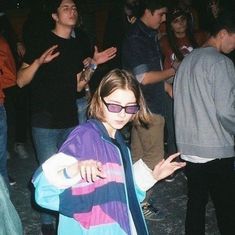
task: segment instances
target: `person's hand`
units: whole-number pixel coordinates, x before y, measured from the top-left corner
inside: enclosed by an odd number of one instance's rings
[[[155,167],[153,171],[153,177],[158,181],[159,181],[165,178],[170,175],[175,171],[185,166],[187,164],[184,162],[180,162],[174,161],[180,154],[179,152],[168,157],[166,160],[164,159],[158,163]]]
[[[87,58],[83,60],[83,63],[84,67],[87,67],[91,64],[96,62],[90,57],[87,57]]]
[[[78,169],[82,178],[88,182],[93,182],[100,178],[105,178],[106,176],[102,168],[102,166],[101,162],[93,160],[87,160],[83,161],[79,161],[78,164]]]
[[[20,58],[22,58],[25,54],[25,48],[23,43],[22,42],[18,42],[17,45],[17,53]]]
[[[51,62],[52,60],[58,56],[59,56],[60,53],[58,53],[60,52],[55,50],[58,49],[58,45],[55,45],[53,46],[44,52],[37,60],[39,64],[40,65]]]
[[[95,49],[93,57],[93,59],[96,65],[102,64],[112,59],[116,56],[117,49],[115,47],[111,47],[101,52],[98,52],[98,49],[96,45],[94,48]]]

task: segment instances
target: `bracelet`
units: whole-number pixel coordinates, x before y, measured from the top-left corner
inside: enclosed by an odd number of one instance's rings
[[[66,168],[63,169],[63,174],[66,179],[71,179],[71,178],[68,174],[66,170]]]
[[[88,68],[92,69],[94,72],[97,68],[97,64],[93,63],[95,64],[92,63],[88,65]]]

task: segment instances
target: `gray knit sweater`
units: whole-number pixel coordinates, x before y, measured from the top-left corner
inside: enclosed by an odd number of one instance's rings
[[[224,55],[220,53],[213,47],[194,49],[183,61],[180,66],[175,77],[174,86],[174,110],[177,146],[180,152],[185,155],[193,155],[205,158],[223,158],[235,156],[234,147],[235,121],[235,70],[232,61]]]

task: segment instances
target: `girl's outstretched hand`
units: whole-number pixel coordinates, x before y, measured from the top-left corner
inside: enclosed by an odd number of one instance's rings
[[[86,160],[84,161],[79,161],[77,167],[78,165],[78,171],[79,171],[82,178],[88,182],[93,182],[96,180],[100,178],[105,178],[106,176],[102,168],[102,163],[98,161],[92,160]]]
[[[166,159],[161,160],[155,167],[153,171],[153,175],[156,180],[159,181],[165,178],[170,175],[177,170],[185,166],[187,164],[184,162],[180,162],[174,161],[180,154],[181,153],[176,153],[170,156],[165,160]]]

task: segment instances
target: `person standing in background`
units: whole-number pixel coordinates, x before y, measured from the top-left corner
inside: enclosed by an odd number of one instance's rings
[[[28,130],[29,113],[28,100],[28,88],[20,89],[15,83],[8,87],[4,90],[5,98],[5,107],[8,117],[7,121],[8,127],[8,151],[11,147],[9,139],[14,139],[13,145],[14,151],[20,159],[24,159],[28,157],[28,152],[27,154],[26,146]],[[0,31],[2,35],[7,41],[9,45],[15,61],[17,71],[21,65],[23,57],[25,53],[25,48],[23,43],[19,39],[19,35],[16,34],[10,21],[3,10],[0,14]],[[10,177],[11,184],[15,183],[14,179]],[[10,150],[7,155],[10,156]],[[13,138],[10,136],[13,135]]]
[[[184,11],[180,8],[176,7],[169,10],[167,14],[166,27],[166,35],[163,36],[160,41],[162,51],[164,58],[164,69],[168,69],[172,67],[172,65],[179,66],[184,57],[188,55],[193,49],[201,46],[205,42],[208,37],[207,34],[201,31],[197,30],[192,31],[190,28],[189,19],[188,13]],[[165,89],[167,92],[166,112],[167,142],[167,153],[171,154],[177,151],[175,139],[174,123],[173,116],[173,100],[172,87],[174,78],[172,77],[165,82]]]
[[[54,24],[54,28],[35,40],[31,48],[27,48],[23,63],[17,75],[17,83],[21,88],[28,84],[30,85],[31,109],[31,116],[32,134],[37,157],[40,165],[51,156],[57,152],[59,148],[70,132],[78,123],[76,102],[77,92],[81,91],[89,81],[97,65],[89,62],[84,70],[83,60],[85,59],[83,48],[76,39],[71,37],[73,29],[76,25],[78,16],[77,6],[77,2],[72,0],[51,0],[49,7]],[[47,213],[41,213],[41,230],[42,234],[55,234],[55,229],[53,223],[53,216]],[[116,50],[114,49],[105,54],[106,58],[112,58]]]
[[[134,162],[141,158],[148,166],[151,170],[160,161],[164,158],[164,141],[165,109],[165,103],[166,95],[164,87],[164,81],[175,75],[175,68],[170,68],[163,71],[162,61],[162,57],[159,44],[157,31],[162,22],[166,21],[167,6],[166,1],[162,0],[141,0],[139,7],[140,19],[137,19],[133,26],[127,34],[123,42],[122,53],[122,58],[123,68],[132,72],[137,80],[140,84],[148,107],[153,114],[151,123],[144,127],[137,123],[133,122],[131,137],[131,148],[133,160]],[[146,202],[143,206],[144,214],[147,219],[154,220],[162,218],[159,214],[159,210],[154,207],[150,201],[151,190],[147,192]]]
[[[0,173],[4,179],[7,185],[9,184],[9,179],[7,169],[7,118],[5,109],[4,105],[4,101],[5,97],[4,90],[5,89],[15,84],[16,84],[16,67],[14,59],[9,45],[3,36],[0,33],[0,88],[0,116],[1,114],[0,123]]]
[[[188,193],[188,199],[185,226],[185,235],[205,235],[205,214],[206,206],[210,197],[214,203],[218,226],[219,230],[222,235],[228,235],[235,234],[235,218],[234,214],[235,208],[235,157],[234,146],[235,124],[235,70],[233,62],[224,54],[229,53],[235,49],[235,16],[233,11],[224,11],[219,14],[210,29],[211,35],[201,48],[195,49],[188,55],[183,60],[176,74],[174,82],[174,113],[176,129],[176,140],[178,149],[181,153],[181,158],[187,162],[185,172],[187,177]]]

